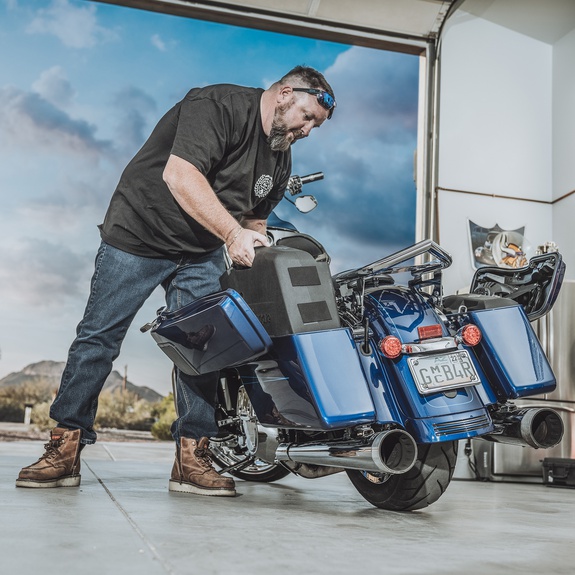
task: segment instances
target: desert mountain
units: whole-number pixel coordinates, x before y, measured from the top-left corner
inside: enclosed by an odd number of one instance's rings
[[[0,388],[20,385],[25,384],[49,386],[55,390],[59,387],[61,376],[65,366],[65,362],[41,361],[27,366],[19,372],[12,373],[0,380]],[[163,396],[147,386],[138,386],[126,380],[126,389],[136,394],[138,398],[153,402],[160,400]],[[123,387],[124,379],[118,371],[113,371],[105,382],[104,389],[114,390]]]

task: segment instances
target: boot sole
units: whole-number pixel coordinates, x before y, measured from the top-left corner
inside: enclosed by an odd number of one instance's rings
[[[33,488],[46,488],[69,487],[76,487],[80,485],[81,479],[80,474],[75,476],[69,476],[51,480],[43,480],[17,479],[16,482],[16,487]]]
[[[209,488],[205,488],[194,485],[190,483],[179,483],[178,481],[170,480],[169,483],[169,492],[175,492],[193,494],[208,496],[218,496],[233,497],[237,495],[235,489]]]

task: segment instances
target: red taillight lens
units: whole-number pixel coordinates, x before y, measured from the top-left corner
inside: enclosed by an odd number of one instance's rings
[[[384,337],[380,343],[380,348],[383,354],[387,357],[393,359],[399,356],[402,352],[402,343],[398,338],[394,336],[389,335]]]
[[[441,325],[437,324],[425,326],[418,327],[418,335],[420,340],[435,338],[440,338],[442,335],[442,330]]]
[[[460,330],[459,335],[462,342],[466,345],[471,346],[475,346],[480,342],[482,338],[482,334],[479,328],[475,325],[471,324],[467,324]]]

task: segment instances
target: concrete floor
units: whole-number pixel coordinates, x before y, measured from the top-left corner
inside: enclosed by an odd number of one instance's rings
[[[16,489],[13,483],[20,468],[33,462],[42,452],[42,441],[0,442],[0,573],[56,575],[75,572],[84,575],[222,574],[241,575],[310,573],[317,574],[368,573],[402,575],[458,575],[575,574],[575,490],[547,487],[542,485],[453,481],[443,498],[427,509],[410,513],[394,513],[376,509],[362,499],[343,473],[313,481],[291,476],[271,485],[238,481],[238,498],[213,498],[167,493],[167,483],[173,459],[173,444],[147,443],[99,443],[84,450],[81,487],[40,490]]]

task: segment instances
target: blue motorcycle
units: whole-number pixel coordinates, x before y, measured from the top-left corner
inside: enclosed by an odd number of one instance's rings
[[[160,311],[152,326],[152,336],[178,369],[193,375],[220,370],[218,421],[220,433],[211,440],[211,452],[221,471],[245,480],[271,482],[291,474],[313,479],[344,471],[365,500],[382,509],[405,511],[421,509],[437,501],[452,480],[459,441],[477,438],[543,449],[559,444],[564,431],[560,415],[548,408],[517,408],[512,400],[553,391],[556,380],[530,322],[549,312],[559,292],[566,266],[557,252],[534,256],[524,268],[482,267],[475,274],[468,294],[442,295],[442,271],[452,263],[451,256],[432,240],[423,241],[368,265],[331,276],[328,255],[321,243],[273,215],[267,223],[271,247],[257,249],[253,267],[245,269],[230,267],[221,279],[222,290],[174,312]],[[299,195],[303,184],[324,176],[292,177],[285,197]],[[304,212],[317,204],[312,196],[299,196],[294,203]]]

